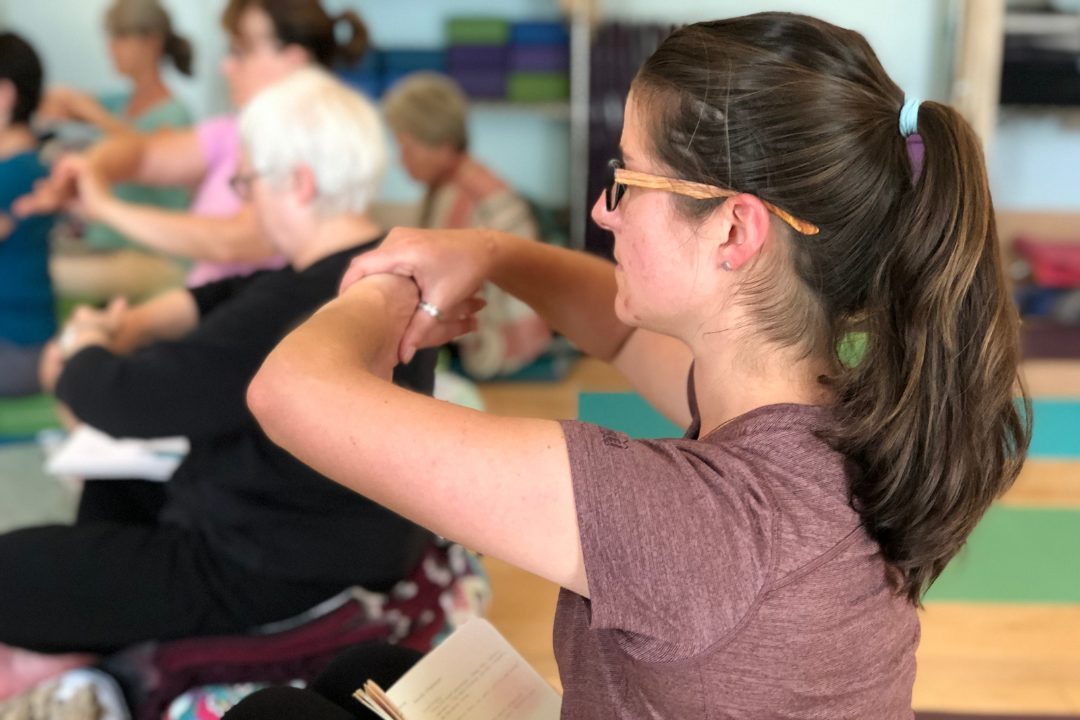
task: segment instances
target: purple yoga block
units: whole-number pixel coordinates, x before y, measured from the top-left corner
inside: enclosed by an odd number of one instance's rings
[[[451,76],[456,80],[468,96],[474,98],[505,98],[507,90],[507,73],[501,69],[494,70],[476,70],[451,72]]]
[[[497,46],[452,46],[447,51],[447,66],[450,72],[480,70],[494,70],[505,71],[507,54],[505,47]]]
[[[511,47],[509,57],[509,70],[516,71],[568,72],[569,68],[569,48],[564,45],[539,46],[519,46]]]

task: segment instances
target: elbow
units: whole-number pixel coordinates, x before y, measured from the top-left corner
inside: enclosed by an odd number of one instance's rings
[[[246,401],[250,411],[264,431],[273,441],[279,441],[276,437],[279,418],[283,416],[284,412],[283,408],[285,401],[280,390],[284,385],[277,376],[276,364],[272,358],[267,360],[251,382],[246,393]]]

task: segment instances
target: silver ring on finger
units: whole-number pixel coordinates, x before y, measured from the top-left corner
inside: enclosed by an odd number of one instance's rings
[[[440,309],[435,305],[422,300],[417,308],[427,313],[438,322],[442,320],[442,315]]]

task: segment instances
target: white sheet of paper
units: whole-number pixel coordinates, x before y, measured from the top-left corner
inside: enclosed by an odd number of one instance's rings
[[[458,630],[393,685],[387,694],[408,720],[559,720],[562,698],[486,620],[474,619]]]
[[[166,438],[149,440],[117,439],[86,425],[82,425],[74,431],[55,453],[50,456],[46,463],[46,471],[51,474],[65,476],[70,475],[82,477],[88,480],[127,479],[140,479],[163,482],[170,478],[191,449],[187,438]]]

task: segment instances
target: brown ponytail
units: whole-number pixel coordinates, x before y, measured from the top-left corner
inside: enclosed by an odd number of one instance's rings
[[[851,487],[854,501],[870,533],[880,541],[885,557],[903,572],[905,592],[914,601],[940,574],[996,497],[1009,488],[1019,472],[1030,435],[1030,408],[1023,417],[1016,407],[1019,320],[1003,279],[995,219],[981,147],[972,129],[952,108],[928,101],[919,108],[918,130],[926,150],[918,180],[900,204],[895,231],[896,244],[870,284],[863,323],[870,340],[863,362],[840,376],[837,386],[846,427],[840,445],[863,468]]]
[[[175,34],[170,34],[166,39],[164,46],[164,54],[170,58],[178,71],[189,77],[193,75],[193,49],[191,43],[186,39]]]
[[[366,51],[369,45],[369,37],[367,28],[358,14],[350,10],[344,12],[333,21],[335,26],[341,23],[346,23],[349,27],[350,33],[348,42],[338,46],[338,55],[345,64],[350,65],[357,63]]]
[[[917,125],[924,147],[921,171],[916,172],[898,122],[904,94],[887,75],[863,36],[815,19],[786,13],[767,13],[686,27],[672,34],[642,68],[633,89],[651,115],[654,153],[680,178],[750,192],[821,228],[819,234],[805,237],[777,222],[778,237],[747,270],[742,294],[765,341],[803,349],[832,369],[821,381],[834,390],[840,429],[832,439],[851,462],[851,501],[885,558],[900,572],[900,591],[915,604],[964,543],[989,506],[1017,478],[1030,438],[1030,413],[1018,410],[1019,320],[1004,283],[993,210],[982,153],[973,131],[952,108],[932,102],[922,104]],[[690,219],[706,217],[724,200],[678,200],[681,211]],[[857,363],[840,355],[855,331],[867,337],[865,353]]]
[[[106,29],[112,36],[137,35],[158,35],[163,38],[163,54],[171,59],[178,70],[185,75],[192,76],[193,50],[190,42],[174,32],[170,16],[157,0],[115,0],[106,13],[105,20]]]
[[[369,38],[367,28],[359,16],[354,11],[347,11],[333,19],[322,6],[320,0],[230,0],[222,19],[224,27],[233,35],[239,35],[240,18],[247,9],[260,9],[268,15],[274,27],[277,38],[283,45],[296,45],[305,49],[314,61],[328,68],[340,64],[349,65],[359,61],[368,46]],[[336,29],[340,23],[348,23],[351,37],[345,42],[339,44]]]

